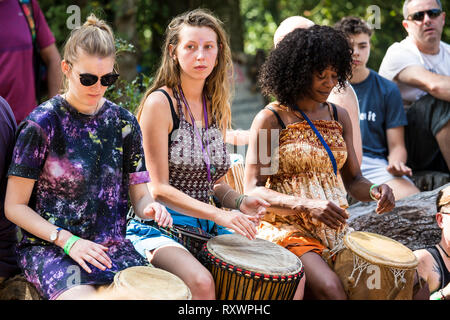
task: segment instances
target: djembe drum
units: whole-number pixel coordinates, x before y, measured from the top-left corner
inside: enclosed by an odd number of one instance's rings
[[[93,298],[96,299],[119,300],[190,300],[192,296],[190,291],[186,284],[177,276],[162,269],[146,266],[134,266],[115,273],[113,284],[101,287]]]
[[[343,239],[343,249],[337,253],[334,265],[334,270],[341,280],[350,300],[412,300],[414,281],[414,273],[419,262],[411,250],[402,244],[394,240],[384,236],[367,232],[355,232],[346,233]]]
[[[201,253],[203,263],[212,274],[215,281],[216,298],[220,300],[291,300],[303,275],[303,265],[298,257],[286,249],[274,243],[261,239],[250,240],[240,235],[234,234],[227,234],[214,237],[205,244]]]

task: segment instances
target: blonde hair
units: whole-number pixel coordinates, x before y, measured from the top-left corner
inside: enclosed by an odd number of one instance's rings
[[[69,37],[66,41],[63,51],[63,58],[67,63],[72,64],[76,62],[78,58],[80,49],[87,53],[85,54],[102,57],[112,57],[116,58],[116,52],[114,35],[112,30],[106,22],[97,18],[92,12],[87,18],[86,21],[83,25],[72,30]],[[67,89],[67,85],[65,80],[64,88]]]
[[[174,18],[169,24],[165,32],[165,39],[162,51],[162,58],[160,66],[156,73],[155,78],[151,86],[144,95],[137,112],[137,118],[139,121],[147,97],[154,91],[162,86],[166,86],[172,89],[176,87],[180,82],[180,72],[179,67],[172,57],[169,48],[171,45],[174,53],[179,42],[179,33],[184,26],[207,27],[211,28],[217,35],[217,42],[219,48],[216,66],[206,80],[204,88],[204,93],[211,102],[212,109],[212,113],[220,130],[224,134],[227,128],[231,128],[231,81],[233,73],[233,67],[230,49],[227,36],[222,26],[223,23],[211,13],[204,9],[198,9],[181,14]]]

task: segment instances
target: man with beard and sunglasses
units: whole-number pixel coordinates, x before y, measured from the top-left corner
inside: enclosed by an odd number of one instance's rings
[[[407,37],[403,40],[390,46],[380,66],[379,74],[384,77],[397,83],[406,109],[408,124],[405,128],[405,142],[408,154],[407,165],[414,171],[430,170],[448,173],[450,166],[450,122],[450,46],[441,40],[443,30],[445,23],[445,13],[439,0],[406,0],[403,7],[403,26],[408,33]]]

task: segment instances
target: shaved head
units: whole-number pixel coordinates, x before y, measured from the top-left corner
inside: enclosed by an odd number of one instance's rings
[[[291,16],[282,21],[279,26],[275,32],[274,37],[274,46],[275,46],[289,33],[298,28],[306,29],[314,25],[315,25],[315,23],[308,19],[301,16]]]

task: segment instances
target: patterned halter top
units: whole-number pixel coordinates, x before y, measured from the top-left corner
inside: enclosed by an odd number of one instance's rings
[[[220,178],[226,174],[231,164],[229,153],[221,132],[218,128],[215,119],[208,125],[208,129],[204,128],[198,128],[201,136],[203,145],[209,145],[209,155],[211,164],[216,169],[211,172],[211,181],[208,181],[207,167],[204,160],[202,147],[199,142],[195,132],[196,128],[191,123],[186,120],[183,110],[182,103],[178,95],[174,95],[177,100],[177,105],[179,120],[179,127],[172,132],[169,138],[169,184],[183,192],[191,197],[203,202],[208,203],[211,195],[213,186]]]

